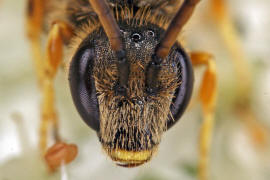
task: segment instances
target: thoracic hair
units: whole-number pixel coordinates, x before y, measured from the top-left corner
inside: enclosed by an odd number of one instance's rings
[[[76,29],[88,23],[89,20],[97,20],[98,18],[96,14],[93,10],[88,0],[47,0],[45,4],[45,9],[44,14],[45,16],[43,25],[45,32],[49,29],[51,24],[55,21],[63,21]],[[115,12],[120,11],[126,7],[134,9],[134,13],[139,9],[146,7],[151,9],[152,14],[156,14],[161,15],[169,19],[173,17],[177,10],[180,6],[184,0],[109,0],[107,1],[112,9],[114,8]]]

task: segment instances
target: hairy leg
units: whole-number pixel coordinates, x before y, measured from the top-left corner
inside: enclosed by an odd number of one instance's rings
[[[45,1],[43,0],[28,0],[27,8],[26,29],[27,35],[30,41],[31,48],[33,56],[33,61],[38,79],[39,85],[41,85],[41,83],[43,76],[43,62],[42,58],[45,54],[42,54],[41,42],[40,36],[42,31],[42,23],[44,15],[44,7]]]
[[[199,141],[200,142],[199,147],[199,180],[208,180],[209,162],[209,157],[211,144],[212,134],[214,123],[214,118],[216,102],[217,88],[216,71],[216,67],[212,55],[202,52],[191,52],[190,55],[192,63],[194,67],[199,66],[205,66],[206,68],[201,84],[199,92],[199,100],[202,106],[203,117],[203,121],[201,127]]]
[[[224,42],[232,58],[231,58],[236,74],[237,81],[242,83],[238,83],[236,104],[235,107],[235,111],[241,120],[245,123],[250,134],[251,138],[255,140],[255,144],[257,144],[261,147],[266,145],[268,141],[269,134],[266,129],[264,124],[259,121],[256,116],[251,107],[252,100],[251,96],[252,92],[252,81],[250,69],[248,62],[248,59],[245,53],[240,40],[239,35],[236,29],[230,16],[226,5],[226,1],[222,0],[211,0],[210,3],[212,16]]]
[[[237,76],[241,86],[239,86],[239,92],[238,94],[244,98],[250,94],[251,86],[251,80],[247,58],[240,41],[239,36],[239,35],[236,30],[232,20],[228,12],[228,10],[226,4],[223,0],[212,0],[210,1],[211,5],[211,11],[213,19],[215,22],[223,40],[228,50],[232,57],[231,59],[233,63]],[[241,80],[245,79],[245,81]]]
[[[46,50],[46,59],[44,63],[44,77],[42,83],[42,91],[44,100],[42,106],[42,120],[40,130],[40,146],[43,151],[47,153],[45,155],[45,159],[52,172],[59,167],[63,163],[68,163],[72,161],[76,157],[77,153],[77,147],[74,145],[70,145],[63,143],[59,136],[58,129],[58,120],[55,109],[54,104],[54,87],[53,85],[56,73],[62,60],[63,52],[63,48],[64,42],[71,38],[73,32],[71,28],[66,24],[62,22],[55,22],[52,26],[49,33]],[[55,145],[50,148],[46,151],[47,145],[47,140],[48,126],[50,123],[52,126],[53,134]]]
[[[45,159],[51,171],[53,171],[63,163],[69,163],[76,157],[77,153],[77,147],[74,145],[69,145],[62,142],[58,132],[58,119],[55,106],[54,97],[54,79],[60,64],[62,60],[63,52],[63,46],[64,42],[68,40],[72,35],[72,30],[69,26],[62,22],[55,22],[52,26],[48,36],[48,39],[45,54],[42,52],[40,36],[42,32],[42,25],[45,0],[29,0],[28,3],[27,30],[27,34],[30,40],[33,56],[34,63],[36,71],[38,78],[39,85],[42,93],[41,116],[40,133],[39,143],[40,149],[43,155],[45,155]],[[48,133],[51,127],[52,128],[53,138],[55,143],[56,144],[47,150]]]

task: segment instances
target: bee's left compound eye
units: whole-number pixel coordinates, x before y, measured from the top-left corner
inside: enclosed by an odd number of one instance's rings
[[[79,113],[84,121],[92,128],[97,131],[99,131],[99,108],[98,101],[96,95],[96,91],[94,79],[92,75],[92,72],[94,64],[94,57],[95,53],[93,48],[85,47],[80,47],[77,51],[72,60],[70,64],[69,73],[69,81],[72,97],[75,105]]]

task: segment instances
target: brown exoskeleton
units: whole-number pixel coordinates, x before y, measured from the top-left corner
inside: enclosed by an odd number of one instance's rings
[[[54,97],[53,84],[56,73],[63,56],[63,47],[67,45],[73,54],[68,66],[70,87],[74,103],[83,120],[96,131],[103,148],[112,159],[119,165],[127,167],[132,167],[140,165],[150,160],[157,149],[163,133],[176,123],[186,109],[192,93],[193,83],[193,74],[192,65],[205,65],[206,69],[200,91],[200,100],[202,104],[204,121],[202,127],[201,138],[200,178],[206,178],[206,171],[216,95],[216,76],[215,65],[210,55],[206,53],[195,52],[188,54],[181,46],[177,38],[183,27],[189,19],[200,0],[173,1],[129,0],[118,1],[90,0],[59,0],[55,1],[35,0],[29,0],[28,9],[28,34],[31,41],[37,72],[43,96],[42,117],[40,135],[40,145],[48,165],[53,170],[59,166],[62,161],[68,163],[76,157],[78,147],[63,143],[60,138],[58,132],[57,118],[53,101]],[[46,152],[48,123],[53,125],[56,144]],[[46,60],[42,56],[40,35],[43,32],[49,36],[46,49]]]

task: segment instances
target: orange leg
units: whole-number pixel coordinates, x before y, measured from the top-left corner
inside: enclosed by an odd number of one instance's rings
[[[62,60],[62,54],[63,38],[65,34],[61,32],[63,32],[64,25],[59,23],[53,24],[49,34],[48,39],[46,50],[46,57],[45,61],[42,61],[42,77],[40,80],[41,84],[41,88],[43,96],[42,109],[42,119],[40,133],[40,146],[42,151],[45,152],[47,145],[47,135],[48,127],[49,123],[52,123],[53,127],[55,141],[59,141],[58,128],[57,116],[56,111],[54,105],[54,84],[53,86],[55,76],[60,64]]]
[[[30,39],[34,62],[39,84],[41,89],[42,95],[41,117],[40,134],[39,144],[42,154],[45,155],[45,159],[51,171],[53,171],[63,163],[67,163],[72,161],[76,157],[77,153],[77,147],[74,145],[69,145],[62,142],[58,131],[58,119],[56,111],[54,104],[54,79],[60,64],[62,60],[63,52],[63,43],[71,38],[72,34],[72,30],[69,26],[62,22],[56,22],[53,24],[49,33],[45,56],[45,59],[43,59],[44,55],[42,51],[41,44],[40,36],[42,32],[42,28],[43,16],[45,1],[43,0],[28,0],[28,6],[27,27],[27,31],[29,39]],[[48,133],[51,126],[52,128],[53,136],[56,144],[47,151],[47,145]]]
[[[67,163],[72,161],[76,157],[77,153],[77,147],[74,145],[68,145],[62,142],[59,136],[58,129],[58,120],[55,109],[54,104],[54,89],[53,85],[56,73],[62,60],[63,52],[63,47],[64,41],[68,40],[72,35],[72,30],[69,26],[62,22],[55,22],[52,26],[49,33],[46,51],[46,58],[43,69],[44,75],[42,81],[42,91],[44,100],[42,106],[42,120],[40,128],[40,147],[43,152],[45,152],[47,145],[47,139],[48,127],[50,123],[52,126],[53,133],[56,144],[47,151],[45,155],[45,159],[48,165],[52,171],[54,170],[63,163]]]
[[[38,79],[39,83],[39,85],[41,85],[41,81],[43,74],[43,70],[42,72],[43,66],[43,62],[42,58],[45,54],[42,54],[41,43],[40,34],[41,36],[42,28],[41,30],[43,20],[44,12],[44,7],[45,1],[43,0],[28,0],[27,9],[26,29],[27,35],[30,41],[31,48],[33,56],[33,61]]]
[[[204,65],[206,68],[200,88],[199,93],[199,100],[202,106],[203,117],[203,121],[200,132],[199,143],[200,141],[199,148],[199,180],[208,180],[209,161],[209,157],[211,144],[212,134],[214,123],[214,118],[216,102],[217,89],[216,70],[215,62],[213,60],[212,56],[206,53],[202,52],[192,52],[190,55],[193,66],[199,66]]]
[[[256,114],[252,111],[251,104],[252,98],[251,100],[250,94],[252,94],[252,85],[251,74],[249,70],[248,62],[240,40],[238,37],[239,36],[235,28],[232,20],[228,12],[226,4],[224,0],[211,0],[211,6],[212,10],[211,11],[213,19],[214,20],[228,50],[232,57],[231,59],[233,63],[236,73],[237,77],[237,81],[242,83],[238,83],[237,96],[237,101],[235,107],[237,114],[243,121],[246,125],[250,132],[251,138],[255,140],[255,143],[262,147],[266,145],[268,140],[269,134],[265,127],[265,125],[260,122],[255,115]]]
[[[237,78],[241,83],[238,85],[240,85],[238,89],[238,94],[240,98],[245,98],[250,94],[251,86],[251,80],[247,58],[244,51],[239,38],[237,37],[239,36],[236,30],[232,20],[228,12],[226,4],[223,0],[211,0],[211,11],[213,19],[214,20],[219,32],[220,33],[227,48],[232,57],[231,59],[233,63],[236,72]]]

